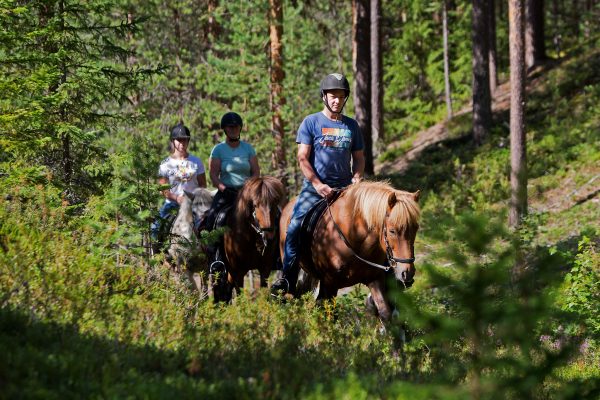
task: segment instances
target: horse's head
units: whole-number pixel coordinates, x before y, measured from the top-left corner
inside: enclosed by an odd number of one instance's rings
[[[250,178],[247,180],[240,194],[238,206],[244,208],[252,228],[260,237],[265,248],[268,241],[275,238],[281,212],[281,207],[285,200],[286,195],[284,186],[280,180],[276,178],[268,176]]]
[[[415,269],[414,243],[419,226],[418,221],[420,213],[419,208],[417,203],[421,192],[410,193],[401,191],[392,191],[388,197],[388,210],[386,214],[381,236],[381,246],[385,249],[388,260],[388,264],[393,270],[396,280],[400,282],[406,288],[410,287],[414,281]]]
[[[188,196],[192,201],[191,207],[193,212],[196,216],[201,217],[210,209],[212,203],[213,197],[212,193],[208,190],[204,188],[196,188],[191,194],[186,192]]]

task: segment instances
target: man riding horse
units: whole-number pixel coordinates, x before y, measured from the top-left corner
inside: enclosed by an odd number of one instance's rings
[[[296,141],[298,145],[297,158],[304,177],[303,185],[294,208],[286,236],[283,260],[283,276],[271,286],[271,291],[274,295],[289,293],[294,295],[299,269],[297,250],[302,220],[311,207],[320,200],[330,195],[334,189],[343,188],[362,179],[365,164],[363,151],[364,147],[363,139],[357,121],[341,113],[350,93],[350,84],[344,75],[333,73],[323,78],[320,84],[320,93],[324,106],[322,111],[308,116],[303,121],[298,131]]]

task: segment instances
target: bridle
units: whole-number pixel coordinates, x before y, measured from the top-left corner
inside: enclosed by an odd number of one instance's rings
[[[384,220],[383,233],[384,241],[388,265],[383,265],[369,261],[363,258],[356,253],[336,222],[331,211],[330,204],[327,200],[327,209],[331,219],[340,237],[356,258],[365,263],[373,267],[384,270],[386,272],[396,268],[398,264],[410,264],[414,263],[415,259],[414,257],[408,258],[395,258],[387,236],[387,226]],[[386,220],[388,216],[386,213]]]
[[[268,240],[266,237],[266,233],[271,232],[276,232],[278,227],[277,221],[279,220],[281,213],[280,207],[278,207],[275,216],[272,226],[268,227],[261,227],[256,214],[256,208],[253,208],[252,216],[252,220],[250,223],[250,225],[261,238],[262,243],[257,242],[257,248],[261,253],[261,255],[264,255],[264,252],[268,244]],[[269,212],[271,211],[269,208]]]
[[[397,258],[393,256],[393,253],[387,237],[387,225],[385,221],[384,222],[383,229],[383,233],[384,241],[386,248],[386,253],[389,263],[394,265],[398,263],[405,264],[409,264],[414,263],[415,259],[414,257],[408,258]],[[388,216],[386,213],[386,220]]]

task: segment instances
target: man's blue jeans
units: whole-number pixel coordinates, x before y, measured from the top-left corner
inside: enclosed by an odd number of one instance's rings
[[[297,259],[297,250],[302,220],[312,206],[322,198],[310,182],[304,181],[303,186],[294,207],[291,219],[288,226],[284,248],[283,271],[283,277],[288,280],[291,289],[295,286],[299,269]]]

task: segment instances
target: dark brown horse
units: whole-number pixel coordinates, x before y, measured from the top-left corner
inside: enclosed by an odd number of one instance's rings
[[[392,275],[403,289],[412,285],[415,272],[414,261],[414,243],[419,225],[420,210],[418,204],[419,192],[413,193],[396,190],[384,182],[372,182],[364,181],[349,187],[332,203],[328,206],[316,226],[310,243],[303,243],[298,253],[302,269],[320,281],[319,299],[328,299],[337,295],[338,289],[361,283],[369,287],[370,295],[367,301],[370,306],[374,305],[380,317],[386,321],[391,317],[392,309],[386,297],[386,278]],[[295,201],[293,199],[283,210],[280,225],[280,251],[283,258],[283,243]]]
[[[279,179],[269,176],[248,178],[237,197],[234,209],[227,218],[227,229],[224,236],[224,245],[226,258],[227,284],[223,300],[230,300],[233,287],[238,290],[243,287],[244,277],[251,269],[258,269],[260,274],[260,282],[263,287],[267,287],[267,279],[276,262],[277,254],[277,231],[282,208],[286,201],[286,194],[285,187]]]

